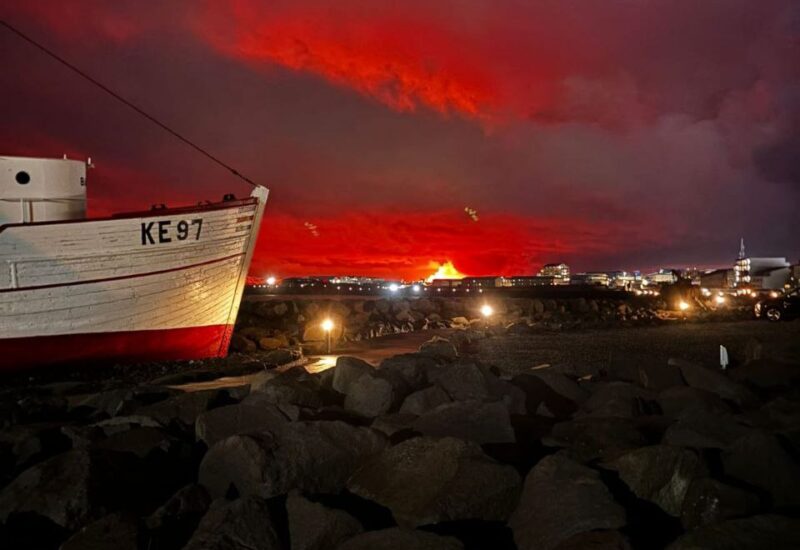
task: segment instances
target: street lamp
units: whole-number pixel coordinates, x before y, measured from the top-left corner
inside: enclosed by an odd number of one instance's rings
[[[480,311],[482,315],[486,318],[492,316],[494,312],[493,308],[490,305],[486,304],[481,307]]]
[[[686,302],[682,300],[681,300],[678,305],[678,306],[681,311],[685,311],[689,309],[690,307],[690,305]]]
[[[267,285],[272,286],[274,286],[276,282],[276,278],[273,276],[269,276],[266,280]]]
[[[331,332],[334,327],[334,322],[330,319],[326,319],[321,323],[321,327],[326,334],[327,349],[327,353],[330,354],[331,352]]]

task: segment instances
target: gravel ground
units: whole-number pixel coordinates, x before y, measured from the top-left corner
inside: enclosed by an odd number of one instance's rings
[[[700,323],[679,323],[650,327],[579,331],[545,332],[521,336],[509,335],[480,341],[477,356],[486,362],[509,374],[524,372],[537,365],[549,364],[577,374],[588,374],[621,362],[627,363],[640,361],[663,362],[672,357],[685,359],[712,365],[719,365],[719,345],[727,346],[732,365],[744,360],[748,340],[757,339],[762,345],[763,357],[800,364],[800,320],[781,323],[754,321]]]

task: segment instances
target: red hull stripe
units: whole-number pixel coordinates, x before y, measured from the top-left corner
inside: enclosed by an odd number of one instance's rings
[[[216,259],[184,266],[149,272],[112,277],[59,283],[4,289],[0,289],[0,293],[18,292],[22,291],[46,289],[106,282],[138,278],[180,271],[213,264],[218,263],[246,255],[243,253],[239,253]]]
[[[192,359],[223,356],[227,353],[227,345],[222,345],[233,327],[226,325],[212,325],[210,326],[153,330],[30,337],[22,338],[0,339],[0,371],[9,371],[39,365],[71,363],[95,363],[101,361],[138,361]]]

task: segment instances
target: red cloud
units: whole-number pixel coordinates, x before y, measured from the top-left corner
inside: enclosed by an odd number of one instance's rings
[[[256,257],[251,272],[255,275],[276,274],[280,276],[347,273],[388,277],[422,278],[430,274],[432,261],[452,260],[458,269],[469,276],[528,273],[543,263],[573,257],[601,256],[622,247],[651,246],[655,244],[635,231],[638,224],[623,222],[598,225],[575,219],[561,218],[533,219],[519,216],[487,214],[476,224],[455,212],[396,212],[346,213],[338,216],[309,220],[317,227],[318,237],[311,235],[304,224],[308,220],[268,210],[264,219]]]

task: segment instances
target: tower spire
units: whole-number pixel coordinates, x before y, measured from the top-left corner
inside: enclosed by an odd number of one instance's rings
[[[745,258],[746,257],[745,250],[745,246],[743,236],[740,240],[740,246],[739,255],[738,257],[740,260]]]

